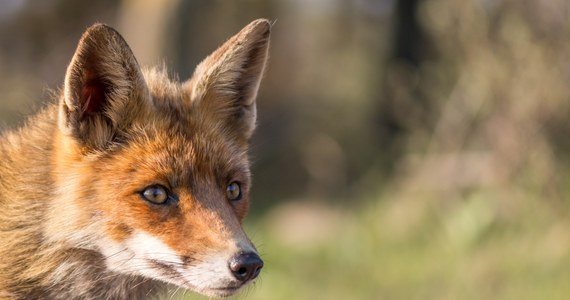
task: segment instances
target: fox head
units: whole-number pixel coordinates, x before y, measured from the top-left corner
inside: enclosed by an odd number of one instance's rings
[[[93,25],[83,35],[66,73],[64,87],[59,101],[53,176],[57,187],[46,230],[49,240],[68,243],[71,247],[94,251],[101,255],[107,269],[118,273],[141,276],[166,282],[210,296],[229,296],[256,278],[264,264],[240,225],[248,209],[250,178],[248,144],[254,130],[256,118],[255,100],[268,55],[270,25],[267,20],[255,20],[231,38],[199,64],[191,78],[182,82],[171,81],[162,69],[142,70],[126,42],[114,29],[102,24]]]

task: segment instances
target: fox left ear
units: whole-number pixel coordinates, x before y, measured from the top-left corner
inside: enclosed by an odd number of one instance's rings
[[[66,73],[63,96],[60,102],[59,113],[59,128],[65,134],[73,137],[84,145],[96,149],[101,149],[115,138],[116,134],[127,126],[138,115],[143,111],[148,95],[148,90],[139,66],[131,50],[119,33],[109,26],[102,24],[96,24],[87,29],[80,41]]]
[[[185,83],[185,87],[190,93],[193,105],[204,117],[202,121],[206,122],[211,121],[225,124],[224,131],[233,134],[235,138],[248,141],[254,131],[256,119],[256,108],[255,101],[268,56],[269,40],[271,25],[267,19],[259,19],[249,24],[238,33],[227,41],[198,65],[191,79]]]

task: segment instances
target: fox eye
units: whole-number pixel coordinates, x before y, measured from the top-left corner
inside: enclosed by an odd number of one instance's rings
[[[227,198],[231,201],[239,201],[242,197],[241,188],[238,182],[233,182],[229,184],[226,189],[226,194]]]
[[[168,198],[168,194],[165,188],[159,185],[153,185],[155,186],[150,186],[146,188],[142,191],[141,195],[144,199],[145,200],[155,204],[163,204],[166,202]]]

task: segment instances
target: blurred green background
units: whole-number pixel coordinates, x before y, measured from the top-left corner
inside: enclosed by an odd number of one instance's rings
[[[252,210],[245,227],[258,246],[266,263],[260,280],[236,299],[568,299],[570,292],[570,159],[570,2],[563,0],[262,0],[142,1],[4,0],[0,2],[0,122],[4,128],[13,126],[38,109],[63,82],[64,73],[82,31],[97,20],[115,26],[124,36],[143,65],[162,63],[184,80],[202,58],[253,19],[263,17],[274,21],[269,66],[258,97],[259,125],[252,147],[254,181]],[[191,299],[203,299],[195,294],[185,295]]]

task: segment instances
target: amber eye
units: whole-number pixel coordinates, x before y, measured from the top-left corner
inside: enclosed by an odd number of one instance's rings
[[[242,196],[240,184],[236,182],[233,182],[229,184],[226,189],[226,194],[227,198],[231,201],[238,201],[240,200]]]
[[[141,196],[146,200],[152,203],[157,204],[163,204],[167,201],[168,197],[168,194],[165,188],[159,185],[153,185],[155,186],[150,186],[146,188],[142,191]]]

